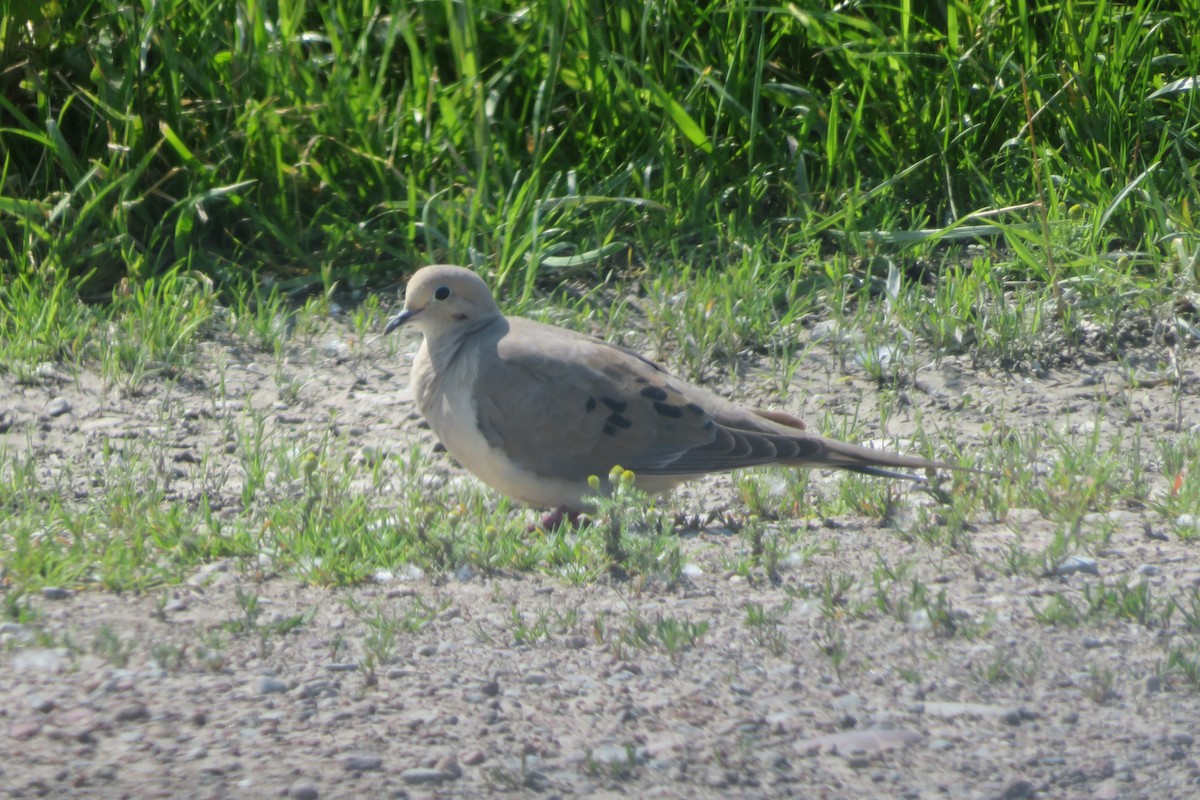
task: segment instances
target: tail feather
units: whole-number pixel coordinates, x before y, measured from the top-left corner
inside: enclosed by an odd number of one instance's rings
[[[949,470],[995,477],[999,477],[997,473],[984,469],[912,457],[819,437],[812,438],[820,438],[823,447],[818,459],[791,462],[792,466],[837,468],[872,476],[903,479],[924,483],[928,482],[922,476],[896,470]]]

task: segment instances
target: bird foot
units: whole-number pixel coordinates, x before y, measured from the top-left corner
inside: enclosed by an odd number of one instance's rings
[[[539,524],[528,526],[528,532],[535,532],[539,530],[547,532],[556,530],[565,523],[569,524],[571,528],[578,528],[581,523],[582,516],[580,512],[572,511],[563,506],[561,506],[543,515]]]

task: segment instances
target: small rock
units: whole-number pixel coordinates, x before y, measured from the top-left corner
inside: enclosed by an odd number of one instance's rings
[[[1096,575],[1100,575],[1096,560],[1092,558],[1084,556],[1070,556],[1058,564],[1054,571],[1055,576],[1063,577],[1078,573]]]
[[[45,695],[38,693],[29,695],[28,700],[29,706],[35,711],[45,714],[55,709],[57,705],[54,699]]]
[[[469,766],[475,766],[486,760],[486,756],[482,750],[476,749],[468,752],[461,757],[461,762]]]
[[[71,404],[64,397],[57,397],[50,401],[45,408],[45,414],[52,418],[61,416],[71,411]]]
[[[345,662],[341,663],[330,663],[325,665],[325,670],[332,672],[350,672],[358,670],[359,666],[357,663],[351,662]]]
[[[342,766],[346,771],[357,772],[372,771],[381,769],[384,760],[380,756],[366,755],[352,755],[342,758]]]
[[[145,704],[138,702],[134,702],[121,707],[114,713],[114,720],[117,722],[128,722],[140,720],[148,718],[150,714]]]
[[[1160,676],[1156,675],[1152,675],[1147,677],[1145,684],[1146,694],[1153,694],[1162,690],[1162,680]]]
[[[483,683],[480,689],[485,696],[494,697],[500,693],[500,688],[497,681],[492,680]]]
[[[44,599],[56,601],[70,598],[74,594],[69,590],[64,588],[48,586],[42,588],[41,593]]]
[[[999,796],[999,800],[1025,800],[1034,796],[1036,790],[1034,784],[1027,780],[1020,779],[1011,783]]]
[[[1161,575],[1163,572],[1162,568],[1151,564],[1143,564],[1137,568],[1137,574],[1150,577]]]
[[[317,800],[319,796],[319,792],[315,785],[311,781],[304,779],[299,779],[291,784],[287,791],[287,796],[296,800]]]
[[[437,761],[435,768],[450,778],[456,779],[462,776],[462,769],[457,760],[453,755],[447,755]]]
[[[29,739],[39,734],[41,730],[40,723],[32,721],[14,723],[9,729],[9,736],[14,739],[21,740]]]
[[[431,768],[418,767],[405,770],[401,772],[400,777],[403,782],[410,785],[437,784],[442,782],[450,776],[437,769]]]
[[[284,693],[288,691],[288,687],[286,683],[270,676],[261,678],[257,690],[259,694],[269,694]]]

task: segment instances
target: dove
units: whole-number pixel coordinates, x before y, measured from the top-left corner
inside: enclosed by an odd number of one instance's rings
[[[634,473],[637,487],[651,494],[661,494],[688,480],[709,474],[767,465],[832,468],[885,477],[923,480],[895,470],[983,470],[900,455],[834,440],[808,431],[802,421],[784,412],[746,408],[671,375],[664,368],[633,351],[584,334],[519,317],[504,316],[484,279],[466,268],[436,264],[414,272],[407,285],[403,309],[386,321],[385,334],[409,324],[424,335],[411,369],[411,388],[417,407],[448,452],[483,482],[523,504],[575,514],[588,510],[588,498],[596,495],[588,477],[600,478],[600,491],[611,491],[607,476],[616,465]]]

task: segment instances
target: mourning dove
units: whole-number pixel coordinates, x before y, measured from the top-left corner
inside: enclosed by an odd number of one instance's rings
[[[839,468],[872,475],[921,479],[884,468],[978,470],[885,452],[832,440],[806,431],[803,422],[785,413],[743,408],[711,392],[681,380],[635,352],[569,330],[502,314],[485,281],[462,267],[439,265],[419,269],[408,282],[403,310],[388,320],[385,333],[411,323],[425,336],[411,370],[411,387],[417,406],[447,450],[482,481],[524,504],[573,512],[586,510],[590,475],[599,477],[605,490],[610,469],[618,465],[635,473],[637,486],[653,495],[705,474],[764,465]]]

